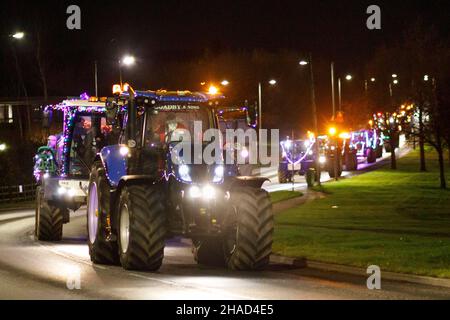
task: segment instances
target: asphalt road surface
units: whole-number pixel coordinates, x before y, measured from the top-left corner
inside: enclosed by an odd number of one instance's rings
[[[279,264],[271,264],[265,271],[251,272],[238,272],[225,269],[200,266],[195,263],[188,240],[178,239],[167,241],[163,266],[158,272],[137,272],[124,270],[119,266],[94,265],[90,262],[86,240],[86,218],[82,210],[73,215],[70,223],[64,226],[64,238],[62,242],[52,243],[35,241],[33,236],[34,222],[34,210],[22,210],[0,214],[0,299],[191,299],[195,300],[200,299],[450,299],[450,288],[435,287],[399,282],[386,281],[382,279],[381,290],[369,290],[366,286],[366,278],[362,277],[321,271],[308,268],[300,268]],[[269,186],[277,186],[273,183]]]

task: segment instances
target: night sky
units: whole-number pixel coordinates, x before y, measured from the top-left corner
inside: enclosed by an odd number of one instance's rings
[[[19,29],[27,32],[28,40],[15,44],[30,95],[40,95],[40,88],[37,84],[38,75],[34,67],[35,33],[41,29],[43,53],[45,57],[50,96],[69,95],[93,86],[93,61],[98,60],[100,91],[107,95],[113,82],[118,82],[117,60],[126,53],[131,53],[138,59],[139,67],[126,72],[126,77],[138,87],[183,85],[187,88],[195,87],[198,81],[171,81],[161,75],[164,71],[163,66],[195,60],[207,53],[212,56],[225,52],[251,52],[258,48],[270,53],[275,53],[285,50],[303,55],[312,52],[317,67],[318,97],[319,106],[328,103],[329,97],[320,92],[328,92],[329,62],[335,60],[337,73],[350,72],[360,74],[378,46],[393,44],[398,41],[409,24],[420,18],[425,24],[433,24],[445,38],[449,36],[450,0],[411,1],[249,1],[105,1],[15,1],[3,0],[1,4],[2,18],[0,24],[2,32],[1,50],[2,60],[0,67],[3,71],[0,95],[5,96],[14,96],[15,70],[11,58],[11,49],[7,35]],[[366,29],[366,7],[371,4],[379,4],[382,12],[382,29],[374,31]],[[66,25],[66,9],[72,3],[81,7],[81,30],[67,30]],[[172,78],[183,78],[182,74]]]

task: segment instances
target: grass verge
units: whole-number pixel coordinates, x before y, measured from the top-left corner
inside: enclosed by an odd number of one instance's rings
[[[297,191],[276,191],[271,193],[270,192],[270,197],[273,204],[279,202],[302,196],[303,195],[301,192]]]
[[[374,264],[380,266],[381,270],[450,278],[450,190],[440,190],[436,155],[431,151],[426,152],[428,172],[419,172],[418,152],[414,151],[398,161],[398,171],[390,170],[388,165],[372,172],[335,182],[327,183],[323,187],[327,196],[288,210],[279,214],[275,217],[276,222],[273,248],[276,253],[288,256],[299,257],[326,262],[363,267]],[[450,174],[447,165],[447,176]]]

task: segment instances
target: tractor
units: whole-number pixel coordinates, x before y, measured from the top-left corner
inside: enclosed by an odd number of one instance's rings
[[[288,138],[280,142],[280,159],[278,169],[278,177],[279,183],[291,182],[295,174],[305,176],[308,187],[312,187],[314,185],[316,178],[316,174],[315,165],[316,157],[314,153],[314,146],[315,140],[310,138],[303,140],[292,140]]]
[[[105,102],[99,102],[92,97],[83,96],[82,99],[73,98],[65,100],[55,105],[46,106],[44,110],[44,120],[45,126],[49,126],[54,113],[62,114],[62,133],[48,136],[48,144],[39,148],[34,161],[34,175],[37,185],[36,192],[35,235],[38,240],[51,241],[58,241],[62,239],[63,224],[70,222],[70,210],[77,211],[86,201],[86,197],[90,168],[97,153],[105,143],[110,131],[106,123]]]
[[[222,159],[224,155],[223,143],[215,143],[214,162],[207,162],[203,156],[187,151],[191,149],[206,152],[214,139],[205,142],[206,133],[196,131],[195,127],[200,121],[202,129],[212,129],[219,132],[218,117],[214,107],[220,97],[199,92],[181,91],[135,91],[128,85],[115,85],[115,99],[107,103],[107,119],[119,137],[116,141],[102,148],[92,166],[89,180],[87,206],[88,245],[91,261],[100,264],[120,264],[124,269],[156,271],[162,266],[166,238],[183,237],[192,239],[192,252],[198,264],[226,266],[234,270],[250,270],[263,268],[269,263],[274,225],[272,207],[269,195],[261,186],[267,178],[240,176],[235,165],[224,165]]]

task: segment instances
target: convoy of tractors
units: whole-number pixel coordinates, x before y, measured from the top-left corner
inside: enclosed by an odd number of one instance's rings
[[[195,122],[201,121],[203,128],[220,130],[257,128],[258,124],[257,112],[246,106],[227,106],[223,95],[184,91],[135,91],[129,84],[114,86],[113,97],[99,98],[82,95],[45,108],[44,119],[47,127],[58,112],[62,125],[62,133],[49,136],[48,144],[38,149],[35,159],[34,175],[37,183],[35,236],[38,240],[57,241],[62,239],[63,224],[70,222],[70,211],[86,210],[88,252],[92,261],[101,264],[120,264],[124,269],[139,270],[158,270],[162,264],[166,239],[178,236],[192,239],[194,259],[200,264],[221,265],[236,270],[262,269],[269,263],[274,225],[272,207],[269,195],[262,187],[267,178],[251,175],[255,166],[248,161],[251,149],[247,142],[225,144],[213,163],[206,163],[184,156],[185,147],[203,150],[207,147],[202,139],[185,142],[185,136],[195,136]],[[296,174],[305,176],[308,186],[314,186],[318,171],[327,171],[330,177],[339,177],[343,170],[356,170],[362,161],[373,162],[383,154],[383,147],[389,152],[383,132],[376,124],[365,130],[345,132],[336,125],[330,128],[328,134],[316,136],[308,131],[307,138],[295,140],[288,138],[280,142],[279,183],[285,183],[293,180]],[[223,161],[229,151],[242,161],[230,164]],[[179,150],[181,140],[184,147]]]

